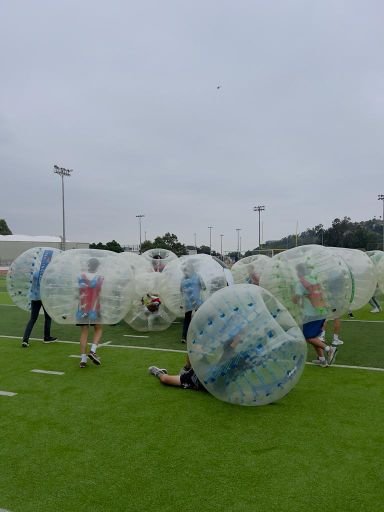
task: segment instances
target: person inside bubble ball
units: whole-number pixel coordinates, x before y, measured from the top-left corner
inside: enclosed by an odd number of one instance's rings
[[[195,271],[193,263],[189,261],[186,261],[182,268],[183,274],[180,285],[180,291],[183,299],[184,307],[184,317],[181,342],[186,343],[188,329],[191,322],[193,313],[196,311],[203,302],[201,295],[202,290],[206,289],[205,283],[200,275]]]
[[[22,348],[29,348],[29,340],[31,333],[39,315],[40,309],[43,308],[44,314],[44,336],[43,343],[49,343],[58,339],[51,336],[51,318],[45,309],[42,303],[40,293],[40,287],[41,279],[46,269],[52,258],[53,252],[52,250],[44,250],[39,270],[35,271],[32,276],[32,282],[29,296],[31,300],[31,315],[25,329],[22,341]]]
[[[162,384],[171,386],[180,387],[184,389],[187,389],[199,391],[207,391],[203,384],[199,380],[191,364],[188,355],[184,366],[178,375],[168,375],[167,369],[162,369],[155,366],[150,366],[147,371],[152,375],[158,378]]]
[[[326,311],[325,303],[320,285],[312,274],[306,264],[301,263],[296,266],[297,273],[300,281],[296,287],[293,302],[303,306],[303,317],[314,317],[318,316]],[[325,320],[325,316],[324,318],[304,323],[302,329],[306,342],[312,345],[318,357],[311,362],[324,368],[330,365],[334,362],[336,355],[337,347],[327,345],[321,337],[323,331]]]
[[[81,326],[80,343],[80,351],[81,355],[80,368],[86,368],[88,357],[96,366],[101,364],[100,358],[97,356],[96,351],[102,336],[102,326],[100,322],[101,317],[100,304],[100,294],[104,278],[96,273],[100,263],[97,258],[90,258],[88,261],[88,271],[81,274],[78,279],[79,289],[79,301],[78,310],[76,315],[78,323],[76,325]],[[87,355],[88,334],[90,325],[94,327],[93,341],[90,350]]]
[[[155,272],[162,272],[165,267],[165,263],[162,261],[160,260],[164,259],[158,254],[154,256],[153,257],[153,268]]]

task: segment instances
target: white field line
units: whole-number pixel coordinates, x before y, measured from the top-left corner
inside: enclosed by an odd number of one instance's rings
[[[100,347],[109,345],[113,342],[111,341],[107,341],[103,343],[100,343],[99,346]]]
[[[116,345],[111,343],[103,346],[107,348],[132,349],[137,350],[144,350],[164,352],[177,353],[182,353],[184,354],[188,352],[185,350],[168,349],[151,347],[138,346],[134,346]],[[373,371],[384,372],[384,368],[368,367],[364,367],[349,365],[342,365],[332,364],[331,366],[335,368],[341,368],[362,370]],[[63,340],[59,340],[54,343],[73,344],[78,344],[78,342],[69,341]],[[19,337],[11,336],[0,335],[0,338],[4,338],[19,339]],[[76,355],[71,355],[68,357],[81,357]],[[310,362],[306,362],[307,365],[315,365]],[[37,341],[41,341],[39,338]]]
[[[365,367],[348,365],[343,365],[333,364],[327,367],[342,368],[351,369],[364,370],[371,371],[384,372],[384,368],[369,367]],[[320,366],[310,362],[306,362],[307,365],[318,366]]]
[[[66,372],[51,371],[36,369],[31,370],[32,373],[46,374],[53,375],[64,375],[65,373]]]
[[[81,355],[73,355],[75,354],[67,356],[71,358],[76,358],[80,359],[81,357]]]
[[[17,395],[17,393],[5,391],[1,391],[0,389],[0,396],[9,396],[11,397]],[[0,509],[0,512],[1,512],[2,509]]]
[[[384,323],[384,321],[380,320],[362,320],[352,319],[350,320],[342,320],[342,322],[346,322],[357,323],[357,322],[362,323]]]
[[[127,335],[123,335],[124,337],[139,338],[149,338],[149,336],[147,335],[129,335],[125,334]]]
[[[14,304],[0,304],[0,306],[5,307],[16,307],[16,305]],[[0,512],[1,512],[2,509],[0,509]]]

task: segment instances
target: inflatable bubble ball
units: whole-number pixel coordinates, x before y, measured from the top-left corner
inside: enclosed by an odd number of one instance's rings
[[[270,262],[263,270],[260,281],[260,286],[270,291],[288,310],[299,325],[316,320],[338,318],[348,311],[352,296],[352,279],[348,266],[342,258],[325,247],[317,245],[304,245],[280,253],[272,257]]]
[[[236,284],[252,284],[259,285],[260,281],[261,274],[265,266],[272,260],[268,256],[260,254],[256,255],[252,255],[239,260],[232,266],[231,270]]]
[[[133,275],[129,263],[111,251],[92,249],[74,249],[63,252],[59,257],[55,259],[44,274],[41,285],[42,298],[44,306],[50,315],[57,323],[64,324],[91,325],[96,324],[115,324],[122,320],[131,306],[133,291]]]
[[[147,259],[135,253],[131,252],[122,252],[117,255],[126,261],[129,265],[133,274],[144,272],[153,272],[154,270],[151,262]]]
[[[164,274],[152,271],[148,272],[139,272],[135,274],[134,294],[131,307],[124,319],[133,329],[143,332],[154,331],[161,331],[167,329],[172,323],[176,319],[176,315],[166,306],[161,294],[161,282]]]
[[[163,278],[161,284],[161,293],[165,304],[173,313],[179,317],[184,316],[185,312],[196,310],[207,298],[220,289],[227,286],[227,278],[224,272],[224,268],[210,256],[205,254],[199,254],[195,255],[183,256],[176,260],[169,263],[163,272]]]
[[[30,311],[31,307],[31,300],[40,300],[40,286],[42,277],[48,266],[55,257],[62,252],[57,249],[49,247],[33,247],[20,255],[14,260],[9,268],[6,278],[7,289],[11,298],[16,305],[23,310]]]
[[[158,272],[162,272],[168,263],[178,258],[173,252],[166,249],[158,248],[154,248],[144,252],[141,256],[149,261],[152,265],[154,271]]]
[[[333,251],[341,257],[346,263],[350,271],[352,282],[352,294],[349,309],[352,311],[359,309],[368,303],[375,292],[377,284],[377,278],[374,264],[368,255],[360,250],[335,247],[328,247],[329,250]]]
[[[199,379],[210,393],[219,399],[234,404],[249,406],[258,406],[278,401],[290,391],[298,382],[304,368],[307,354],[307,345],[301,330],[287,310],[270,292],[258,286],[246,284],[238,284],[220,290],[209,298],[199,309],[193,317],[188,331],[187,344],[189,359]]]

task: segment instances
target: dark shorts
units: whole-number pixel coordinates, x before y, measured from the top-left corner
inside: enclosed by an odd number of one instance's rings
[[[309,339],[318,337],[321,334],[325,320],[321,319],[322,320],[317,320],[306,323],[303,326],[303,332],[305,339]]]
[[[201,391],[206,391],[206,390],[197,377],[193,369],[191,368],[190,370],[184,371],[180,374],[180,378],[181,386],[185,389],[189,389]]]

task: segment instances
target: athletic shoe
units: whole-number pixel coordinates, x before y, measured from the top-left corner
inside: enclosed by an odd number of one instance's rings
[[[350,318],[354,318],[354,316],[352,312],[349,312],[348,315]]]
[[[43,343],[49,343],[53,342],[57,340],[57,337],[53,337],[51,336],[47,338],[44,338]]]
[[[335,360],[336,355],[337,351],[337,347],[332,347],[332,345],[327,353],[328,363],[328,365],[334,364],[333,363]]]
[[[29,341],[27,340],[23,340],[22,343],[21,347],[22,346],[24,348],[28,348],[29,346]]]
[[[166,369],[161,369],[155,366],[151,366],[148,368],[148,372],[153,375],[157,377],[158,377],[161,375],[167,374],[168,373]]]
[[[379,313],[380,311],[380,309],[376,307],[374,308],[369,312],[374,313]]]
[[[96,354],[95,352],[91,351],[88,354],[88,358],[96,365],[101,365],[101,362],[99,358]]]
[[[81,361],[79,365],[81,367],[79,368],[83,368],[87,367],[87,363],[85,361]]]
[[[325,359],[321,361],[318,359],[314,359],[316,360],[312,360],[312,364],[317,365],[323,367],[327,367],[328,365],[327,361],[325,360],[327,359]]]
[[[181,339],[181,343],[184,344],[186,343],[186,341],[183,337],[183,339]]]
[[[332,346],[337,346],[342,345],[345,343],[340,339],[334,339],[332,342]]]

